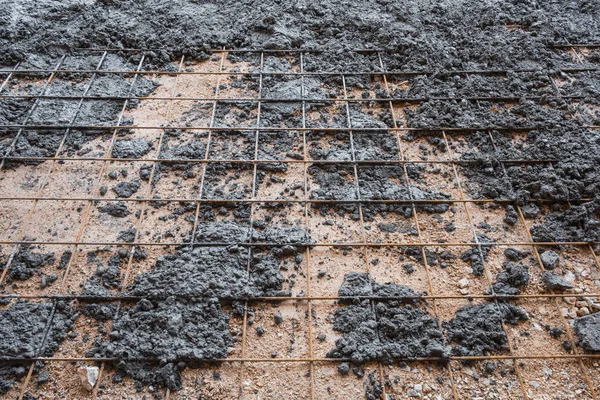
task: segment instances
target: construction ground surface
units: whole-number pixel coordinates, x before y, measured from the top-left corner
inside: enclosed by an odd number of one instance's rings
[[[600,395],[600,40],[597,9],[583,0],[559,19],[554,6],[490,7],[478,25],[465,15],[482,7],[466,2],[456,10],[415,1],[406,18],[399,18],[398,2],[377,2],[377,18],[341,12],[342,4],[300,5],[293,11],[241,2],[220,15],[225,37],[215,37],[216,24],[200,11],[218,12],[210,2],[178,1],[148,16],[148,26],[118,28],[106,20],[88,32],[85,19],[111,12],[115,21],[134,16],[138,6],[119,1],[42,3],[53,17],[40,16],[18,1],[14,12],[2,5],[5,52],[0,59],[0,254],[0,397],[8,399],[130,399],[141,398],[202,399],[598,399]],[[187,40],[167,24],[163,47],[151,31],[162,18],[179,16],[202,15],[204,38],[186,18]],[[337,8],[355,27],[336,26],[329,12]],[[444,12],[455,27],[442,46],[441,41]],[[5,34],[20,23],[37,34]],[[392,32],[381,32],[382,17],[394,19]],[[230,21],[236,11],[249,12],[238,27]],[[40,32],[62,40],[44,48]],[[259,27],[248,21],[261,15]],[[312,21],[294,15],[312,14]],[[71,23],[58,17],[73,15]]]

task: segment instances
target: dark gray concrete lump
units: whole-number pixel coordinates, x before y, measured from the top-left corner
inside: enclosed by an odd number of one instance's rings
[[[0,358],[18,358],[47,357],[52,355],[58,348],[61,342],[67,338],[67,333],[72,330],[74,321],[77,315],[71,307],[63,302],[35,302],[24,300],[18,300],[6,308],[0,310]],[[0,365],[0,394],[7,393],[18,379],[24,378],[29,366],[28,362],[23,364],[12,364]]]
[[[502,295],[517,295],[521,293],[521,288],[529,283],[530,276],[528,267],[520,264],[507,261],[502,264],[503,269],[497,274],[496,279],[492,284],[492,290],[487,291],[491,294]]]
[[[540,257],[543,265],[545,269],[549,270],[553,270],[557,267],[559,263],[560,257],[558,253],[552,250],[547,250],[540,254]]]
[[[373,308],[371,302],[365,301],[337,309],[334,314],[334,329],[344,334],[336,342],[335,348],[328,352],[327,357],[336,358],[350,358],[356,364],[377,360],[390,364],[397,359],[420,357],[444,357],[450,350],[443,344],[443,336],[437,321],[414,302],[418,295],[413,291],[405,286],[389,283],[381,285],[371,280],[367,273],[349,273],[344,276],[344,280],[339,292],[340,297],[376,295],[401,297],[408,296],[413,298],[408,303],[395,300],[376,300]]]
[[[112,157],[117,158],[141,158],[149,152],[151,148],[151,143],[147,139],[143,138],[133,138],[129,139],[118,139],[115,143],[112,150]]]
[[[457,311],[456,316],[451,320],[444,323],[448,341],[452,346],[452,353],[461,356],[476,356],[500,350],[507,350],[507,337],[502,327],[502,323],[516,324],[520,321],[527,320],[528,316],[525,310],[515,305],[509,303],[497,302],[463,307]]]
[[[600,313],[596,313],[578,318],[574,322],[574,327],[580,344],[586,352],[594,353],[595,352],[600,352]]]
[[[541,275],[542,277],[542,281],[547,289],[557,291],[563,291],[568,290],[573,288],[572,284],[564,278],[553,271],[544,270]]]
[[[191,300],[183,302],[171,297],[163,301],[153,302],[144,298],[114,321],[114,325],[110,335],[110,341],[88,352],[89,356],[113,357],[118,359],[117,368],[145,384],[166,387],[176,390],[181,388],[181,378],[178,372],[182,367],[182,363],[210,359],[225,358],[232,343],[228,323],[228,316],[222,310],[217,298],[198,301]],[[159,360],[161,364],[158,368],[152,367],[147,363],[138,360]]]
[[[56,258],[54,253],[40,253],[33,251],[34,246],[30,245],[22,245],[14,256],[6,278],[7,282],[10,282],[14,280],[26,280],[43,271],[43,267],[55,264]],[[4,265],[0,265],[0,270],[4,269]]]

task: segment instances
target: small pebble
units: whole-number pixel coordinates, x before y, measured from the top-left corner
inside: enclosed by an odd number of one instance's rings
[[[415,270],[414,265],[409,263],[410,264],[404,264],[403,267],[404,271],[409,274],[413,273]]]
[[[278,313],[274,315],[274,320],[275,324],[280,325],[283,321],[283,317]]]
[[[342,375],[346,375],[349,373],[350,369],[350,367],[349,363],[345,362],[340,364],[339,364],[337,368],[338,372]]]
[[[46,369],[39,374],[37,381],[39,384],[46,383],[49,379],[49,373]]]

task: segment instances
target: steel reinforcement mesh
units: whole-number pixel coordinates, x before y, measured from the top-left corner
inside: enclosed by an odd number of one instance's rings
[[[411,77],[438,74],[502,76],[509,71],[388,71],[385,51],[360,51],[373,65],[362,71],[305,71],[306,59],[321,53],[306,51],[243,51],[215,50],[210,60],[199,62],[182,58],[174,70],[146,71],[142,55],[136,69],[108,69],[103,65],[111,50],[78,51],[61,59],[52,70],[23,69],[18,65],[2,73],[1,99],[29,99],[32,106],[20,121],[0,127],[7,145],[0,164],[0,206],[4,215],[0,242],[6,260],[0,280],[3,285],[20,248],[33,245],[52,252],[69,251],[72,255],[54,285],[25,284],[5,286],[2,299],[89,301],[110,303],[133,302],[141,297],[123,295],[95,297],[74,294],[91,273],[81,260],[90,249],[126,249],[128,258],[119,288],[127,287],[135,275],[147,270],[162,252],[182,246],[240,246],[250,254],[277,243],[255,241],[250,233],[246,242],[201,241],[195,238],[203,207],[213,209],[243,205],[249,207],[248,231],[276,205],[315,241],[295,244],[303,249],[304,260],[291,296],[234,299],[244,304],[243,317],[230,321],[242,338],[229,358],[209,361],[203,371],[218,372],[225,392],[214,392],[216,397],[265,395],[280,399],[290,393],[309,398],[337,398],[357,386],[334,371],[342,360],[324,357],[334,342],[316,338],[331,329],[324,315],[333,310],[339,298],[337,291],[345,272],[362,271],[383,281],[401,278],[401,283],[427,293],[421,299],[436,318],[447,321],[460,306],[503,297],[493,292],[492,279],[501,266],[497,253],[508,247],[531,251],[540,274],[544,269],[539,249],[559,247],[571,266],[587,264],[600,269],[595,242],[533,242],[531,228],[538,220],[525,217],[522,206],[512,201],[470,196],[463,170],[466,164],[480,162],[459,157],[468,145],[461,139],[473,133],[486,134],[494,147],[498,131],[516,137],[539,126],[406,127],[404,109],[432,100],[486,101],[505,108],[523,96],[414,98],[393,96],[394,90],[406,86]],[[494,355],[450,356],[449,360],[423,358],[398,366],[368,363],[385,396],[405,396],[405,389],[442,378],[441,398],[468,398],[478,384],[477,367],[496,360],[515,371],[496,382],[502,396],[533,399],[540,393],[555,390],[548,382],[548,372],[567,376],[561,383],[580,398],[598,398],[598,354],[584,354],[577,345],[571,323],[572,305],[584,298],[597,299],[599,292],[548,293],[538,284],[530,284],[524,292],[510,298],[548,324],[563,327],[572,352],[531,331],[525,335],[518,327],[503,326],[510,350]],[[364,198],[362,172],[374,167],[393,168],[403,174],[399,179],[411,187],[414,165],[425,165],[427,185],[441,187],[453,197],[428,200],[409,190],[409,198]],[[85,344],[59,350],[53,357],[42,357],[43,341],[34,358],[4,360],[30,363],[29,373],[14,389],[18,399],[41,390],[32,377],[36,361],[45,361],[54,371],[69,370],[77,362],[98,362],[101,366],[99,382],[91,395],[108,398],[119,393],[133,396],[133,385],[112,393],[108,358],[85,358]],[[277,346],[284,347],[280,336],[261,346],[250,333],[248,311],[271,316],[273,303],[283,308],[292,303],[297,322],[295,341],[303,341],[301,355],[273,351]],[[387,234],[372,228],[374,224],[364,219],[364,206],[405,203],[412,211],[409,234]],[[474,279],[461,264],[450,272],[431,259],[428,250],[463,249],[473,248],[485,259],[483,276]],[[317,186],[309,167],[330,165],[346,170],[344,179],[354,190],[337,198],[317,198],[311,194]],[[52,150],[54,155],[14,155],[19,138],[32,128],[60,134],[62,138]],[[111,172],[137,175],[142,167],[150,172],[137,197],[121,198],[103,190]],[[125,243],[116,236],[124,224],[104,224],[98,217],[98,208],[113,202],[124,202],[137,213],[126,222],[134,227],[133,238]],[[171,130],[203,142],[205,155],[199,158],[160,152]],[[481,223],[499,224],[504,216],[496,205],[514,204],[519,220],[502,234],[503,240],[491,243],[481,240]],[[112,147],[124,133],[151,141],[153,150],[141,158],[114,158]],[[120,111],[117,119],[86,126],[78,121],[80,109],[97,102],[109,102]],[[283,105],[295,106],[301,124],[294,127],[261,120],[263,107]],[[291,99],[265,96],[263,81],[285,79],[301,79],[301,91]],[[152,212],[152,203],[159,201],[167,208],[185,205],[191,235],[185,235],[160,212]],[[404,246],[419,247],[424,267],[416,276],[403,274],[397,258]],[[97,80],[119,75],[130,83],[128,91],[118,96],[95,95],[92,87]],[[310,146],[322,140],[339,142],[349,150],[350,158],[317,157],[309,153]],[[47,100],[76,104],[76,111],[58,122],[46,123],[42,117]],[[211,164],[225,169],[228,185],[248,187],[249,196],[232,196],[225,190],[214,190]],[[438,204],[449,205],[455,230],[448,234],[423,207]],[[356,138],[384,134],[394,143],[392,150],[367,153]],[[153,185],[162,165],[192,165],[194,184],[182,184],[174,169],[166,171],[167,178]],[[555,160],[501,158],[499,172],[507,177],[507,166],[536,165],[551,169]],[[160,89],[146,98],[132,95],[139,76],[161,81]],[[566,75],[596,71],[582,63],[586,46],[573,45],[555,50],[570,52],[583,66],[562,71]],[[307,93],[304,80],[327,76],[327,98],[316,98]],[[56,80],[76,81],[83,86],[79,95],[57,95],[51,91]],[[94,54],[98,60],[96,69],[68,69],[68,58]],[[95,150],[85,154],[72,150],[71,135],[90,135]],[[347,124],[335,125],[310,110],[311,103],[328,107]],[[354,121],[353,108],[381,119],[381,127],[362,126]],[[355,211],[353,219],[343,214],[323,217],[317,208],[344,205]],[[257,176],[274,163],[285,163],[288,170],[270,173],[269,185],[257,185]],[[287,73],[265,69],[265,57],[285,59],[292,67]],[[256,79],[253,88],[236,92],[224,85],[242,76]],[[40,88],[33,94],[8,89],[14,79],[34,82]],[[164,391],[166,398],[196,394],[203,391],[189,378],[181,392]],[[283,134],[293,145],[287,154],[272,146],[268,138]],[[232,54],[254,59],[254,68],[228,61]],[[353,76],[369,77],[372,88],[347,83]],[[418,150],[434,148],[431,137],[448,151],[424,155]],[[561,93],[561,85],[553,81],[556,96],[570,102],[582,98]],[[222,111],[244,105],[243,121]],[[200,117],[189,118],[180,111],[198,107]],[[140,261],[134,256],[140,247],[149,253],[149,260]],[[395,379],[405,383],[401,393],[391,382]],[[374,223],[392,223],[382,214]],[[74,378],[63,375],[57,387]],[[578,204],[590,199],[571,199],[568,204]],[[50,317],[45,332],[50,331],[54,320]],[[469,286],[455,283],[468,277]],[[419,135],[409,140],[404,136],[413,132]],[[363,296],[373,302],[381,297]],[[242,148],[251,148],[249,158]]]

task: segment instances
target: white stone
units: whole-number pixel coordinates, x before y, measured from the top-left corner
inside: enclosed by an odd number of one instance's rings
[[[415,384],[414,386],[414,390],[418,392],[422,392],[423,388],[421,384]]]
[[[563,276],[565,279],[571,283],[573,283],[575,281],[576,277],[572,272],[567,270]]]
[[[469,286],[470,282],[467,278],[462,278],[462,279],[458,281],[458,285],[460,289],[465,288]]]
[[[77,372],[79,376],[83,387],[88,391],[92,391],[97,381],[99,374],[99,368],[94,366],[86,366],[78,368]]]
[[[574,305],[576,302],[576,298],[574,297],[564,297],[563,300],[565,302],[568,304]]]
[[[433,390],[434,389],[427,384],[423,384],[422,391],[425,394],[429,393],[433,391]]]

